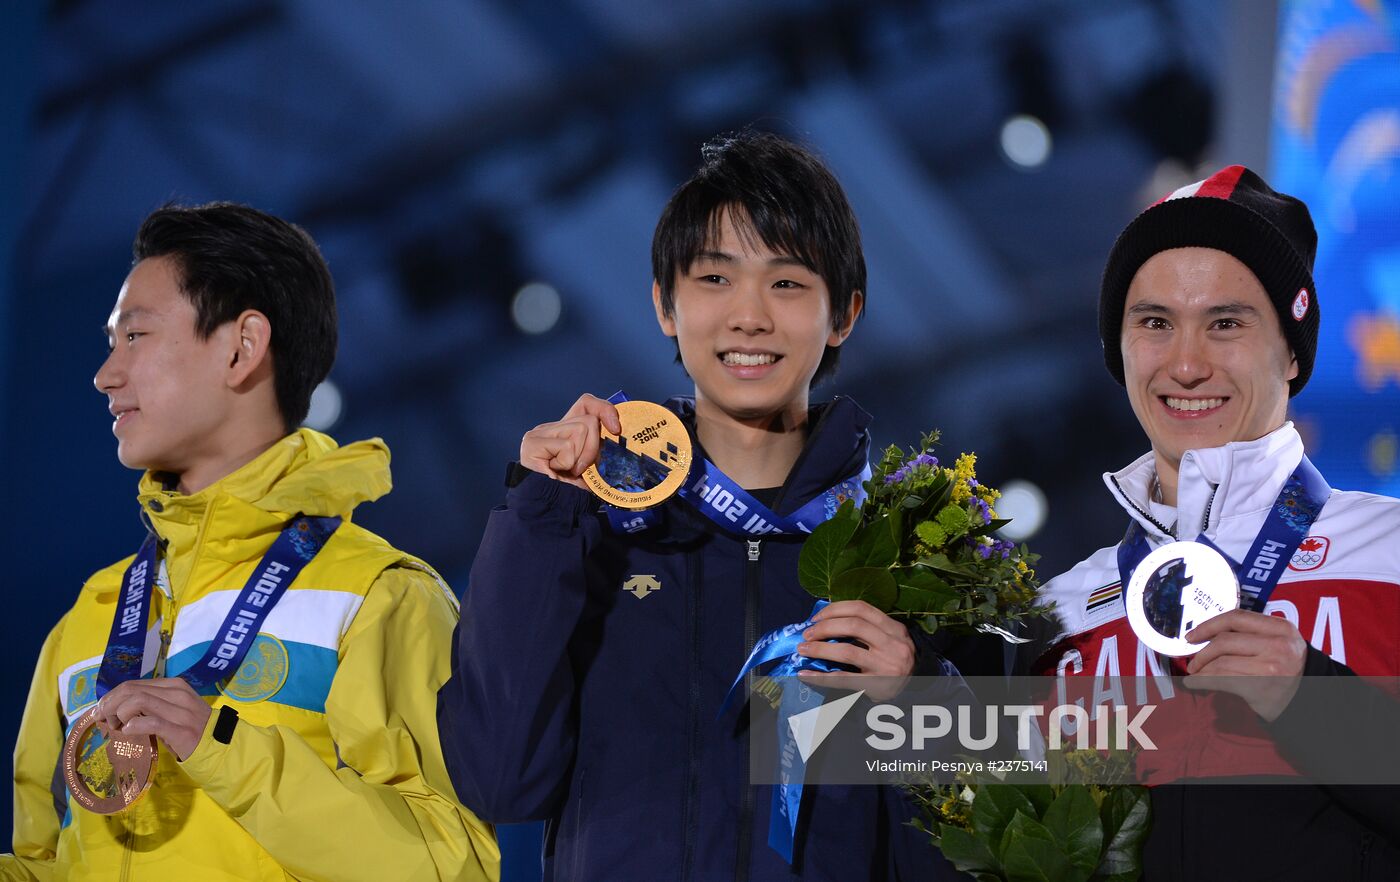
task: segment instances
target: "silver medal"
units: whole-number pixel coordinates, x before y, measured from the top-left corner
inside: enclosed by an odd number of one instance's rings
[[[1135,569],[1126,588],[1125,599],[1129,623],[1141,642],[1157,652],[1174,657],[1191,655],[1205,647],[1206,643],[1194,644],[1184,639],[1187,633],[1209,619],[1239,607],[1240,593],[1238,580],[1231,564],[1221,553],[1204,543],[1181,541],[1167,544],[1149,553]]]

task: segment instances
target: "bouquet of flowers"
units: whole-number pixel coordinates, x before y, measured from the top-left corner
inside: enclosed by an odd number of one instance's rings
[[[947,468],[931,452],[939,433],[924,436],[917,451],[888,448],[866,484],[867,497],[859,509],[849,500],[806,540],[799,562],[799,581],[811,594],[830,600],[862,599],[892,616],[914,618],[926,631],[991,632],[1015,643],[1023,640],[1013,634],[1014,623],[1054,614],[1051,605],[1037,602],[1036,555],[994,535],[1008,521],[999,519],[993,507],[1001,494],[977,480],[975,454],[963,453]],[[1105,779],[1129,781],[1129,759],[1088,750],[1049,753],[1049,782],[1001,780],[986,774],[943,785],[932,779],[907,781],[905,786],[923,810],[923,819],[914,822],[956,867],[983,881],[1062,880],[1066,882],[1125,882],[1141,875],[1140,849],[1149,825],[1147,788],[1127,785],[1103,786]]]
[[[912,617],[930,634],[941,628],[998,633],[1006,639],[1016,641],[1008,626],[1031,617],[1049,615],[1050,607],[1035,605],[1037,584],[1032,566],[1038,557],[993,534],[1009,521],[997,519],[993,506],[1001,494],[976,480],[974,453],[961,454],[950,469],[929,452],[938,439],[937,431],[924,436],[919,450],[907,453],[894,445],[886,449],[866,486],[867,497],[859,509],[848,499],[830,520],[815,528],[805,542],[799,561],[799,581],[812,595],[832,601],[860,599],[893,616]]]
[[[1146,787],[1122,783],[1105,786],[1104,781],[1130,781],[1132,758],[1127,752],[1084,750],[1051,751],[1049,783],[1015,783],[984,774],[980,779],[962,775],[956,783],[912,782],[907,786],[923,814],[913,822],[956,867],[982,882],[1047,882],[1131,882],[1142,875],[1141,848],[1150,826],[1150,802]]]

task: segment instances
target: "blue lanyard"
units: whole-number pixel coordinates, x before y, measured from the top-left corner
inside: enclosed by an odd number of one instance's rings
[[[807,620],[800,623],[786,625],[763,636],[757,643],[732,684],[720,709],[721,716],[728,712],[739,692],[739,688],[748,673],[774,660],[784,659],[767,674],[772,677],[793,677],[800,671],[807,670],[825,672],[845,670],[824,660],[802,656],[797,653],[797,647],[803,640],[802,633],[813,625],[813,618],[822,609],[829,605],[828,600],[817,600]]]
[[[179,675],[197,690],[236,673],[266,618],[291,583],[320,550],[342,522],[339,517],[314,517],[298,515],[282,530],[241,591],[202,658]],[[113,624],[96,683],[99,698],[123,681],[140,677],[152,591],[157,565],[157,542],[154,534],[149,534],[125,574]]]
[[[824,704],[824,695],[797,680],[796,673],[804,670],[830,672],[844,669],[831,662],[799,655],[796,650],[804,631],[813,624],[812,618],[830,602],[818,599],[808,620],[769,632],[758,641],[730,688],[720,712],[721,717],[727,712],[740,692],[740,687],[749,672],[776,660],[783,660],[769,672],[769,676],[780,679],[782,693],[779,709],[777,757],[782,780],[788,782],[775,785],[771,802],[768,844],[791,865],[802,796],[806,762],[802,757],[787,721],[796,715]]]
[[[677,494],[726,532],[752,538],[773,534],[806,534],[831,517],[845,500],[852,499],[858,507],[865,499],[864,484],[872,475],[868,462],[859,473],[842,480],[807,502],[791,515],[779,515],[756,499],[708,459],[699,459]],[[604,506],[610,525],[618,533],[635,533],[655,527],[660,520],[657,510],[624,511],[613,506]],[[628,400],[624,393],[618,392],[608,399],[613,405]]]
[[[1262,612],[1288,564],[1329,498],[1331,491],[1322,475],[1305,456],[1286,481],[1242,563],[1238,563],[1221,553],[1236,571],[1240,582],[1242,608],[1256,612]],[[1132,520],[1117,550],[1117,555],[1121,584],[1126,587],[1133,572],[1150,551],[1144,530],[1136,520]],[[1195,540],[1219,550],[1202,532]]]

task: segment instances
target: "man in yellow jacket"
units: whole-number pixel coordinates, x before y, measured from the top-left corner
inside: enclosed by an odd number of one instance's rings
[[[444,767],[435,722],[435,694],[447,677],[457,601],[433,569],[350,522],[352,509],[390,490],[389,451],[379,439],[339,447],[329,437],[298,426],[335,356],[336,320],[331,277],[314,243],[300,228],[240,205],[161,209],[145,220],[134,246],[134,264],[107,323],[111,352],[94,381],[109,400],[122,464],[145,470],[137,497],[151,536],[137,554],[93,575],[43,646],[15,750],[15,854],[0,856],[0,880],[497,880],[500,856],[492,830],[457,802]],[[65,737],[91,719],[100,738],[128,745],[155,737],[158,757],[145,793],[113,815],[90,812],[65,782],[99,753],[80,753],[64,767]]]

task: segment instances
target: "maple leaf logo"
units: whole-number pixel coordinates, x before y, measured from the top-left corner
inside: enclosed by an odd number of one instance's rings
[[[1308,536],[1301,541],[1289,564],[1289,568],[1295,571],[1304,572],[1315,570],[1321,567],[1326,560],[1330,545],[1330,540],[1324,536]]]

